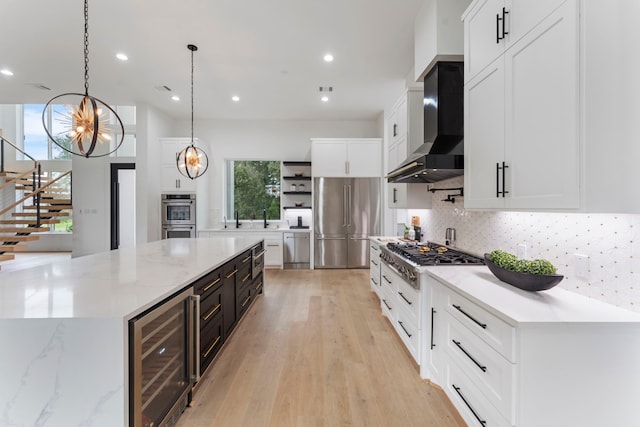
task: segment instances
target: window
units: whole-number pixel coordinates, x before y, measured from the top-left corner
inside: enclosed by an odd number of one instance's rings
[[[227,164],[227,218],[234,218],[234,212],[238,211],[239,218],[243,220],[263,219],[263,209],[267,214],[267,219],[274,220],[280,220],[280,161],[263,161],[229,160]]]

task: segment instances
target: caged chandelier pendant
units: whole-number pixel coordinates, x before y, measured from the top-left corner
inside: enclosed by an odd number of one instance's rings
[[[71,154],[87,158],[107,156],[113,153],[121,146],[124,139],[124,128],[121,120],[115,111],[107,104],[99,99],[89,95],[89,66],[88,11],[88,0],[84,0],[84,83],[85,93],[65,93],[52,98],[45,106],[42,117],[43,125],[48,136],[58,147]],[[51,122],[48,127],[47,117],[51,117]],[[115,141],[113,135],[117,136]]]
[[[195,45],[190,44],[186,47],[191,51],[191,144],[178,153],[176,160],[178,171],[184,176],[193,180],[204,174],[208,168],[208,157],[202,149],[195,146],[193,133],[194,123],[193,81],[194,70],[193,61],[194,52],[198,49]]]

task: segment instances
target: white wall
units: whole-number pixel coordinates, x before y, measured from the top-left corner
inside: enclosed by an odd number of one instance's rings
[[[198,211],[198,228],[215,228],[220,226],[224,215],[225,195],[223,189],[226,183],[224,161],[229,160],[310,160],[310,139],[314,137],[322,138],[343,137],[382,137],[381,122],[377,119],[369,121],[241,121],[235,120],[196,122],[194,126],[194,136],[203,141],[209,158],[209,171],[198,180],[206,180],[199,184],[198,206],[203,208]],[[190,121],[177,122],[174,135],[162,135],[178,137],[190,135]],[[200,192],[200,184],[208,188],[207,193],[201,197]]]

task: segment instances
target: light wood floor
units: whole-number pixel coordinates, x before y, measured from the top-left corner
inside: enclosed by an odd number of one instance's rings
[[[386,319],[381,316],[378,298],[369,289],[368,270],[267,270],[265,280],[265,294],[259,298],[236,329],[208,371],[195,395],[191,408],[186,408],[176,427],[245,426],[303,427],[312,426],[411,426],[458,427],[463,425],[442,392],[421,379],[417,367]]]

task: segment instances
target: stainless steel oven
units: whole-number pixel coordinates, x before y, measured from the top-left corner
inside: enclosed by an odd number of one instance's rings
[[[161,194],[162,218],[162,225],[196,225],[196,194]]]
[[[129,391],[129,427],[164,427],[173,426],[189,402],[193,384],[199,379],[199,296],[193,294],[193,287],[171,297],[168,301],[129,321],[129,350],[130,354]]]
[[[162,225],[162,239],[175,238],[196,238],[196,225]]]

